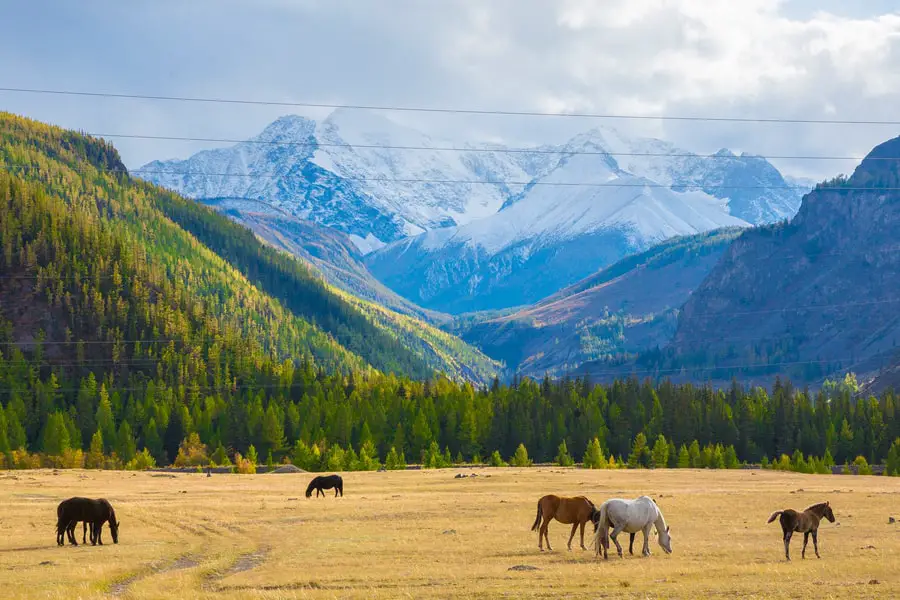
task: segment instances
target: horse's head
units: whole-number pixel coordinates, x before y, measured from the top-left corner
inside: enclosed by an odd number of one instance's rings
[[[833,523],[835,522],[835,517],[832,509],[830,506],[829,502],[825,502],[824,517],[829,521]]]
[[[306,498],[310,498],[314,489],[315,489],[314,481],[308,485],[305,494]]]
[[[666,526],[665,530],[659,532],[658,537],[658,543],[667,554],[672,554],[672,541],[670,533],[670,527]]]
[[[115,520],[114,514],[109,521],[110,530],[113,541],[116,545],[118,542],[118,534],[120,522]]]

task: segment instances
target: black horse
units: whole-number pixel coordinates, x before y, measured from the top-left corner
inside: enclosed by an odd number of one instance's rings
[[[120,524],[110,503],[105,499],[93,499],[74,497],[60,503],[57,510],[58,519],[57,524],[57,545],[63,545],[67,536],[72,545],[78,545],[74,535],[75,527],[79,521],[84,522],[84,530],[90,525],[90,536],[92,545],[98,544],[102,545],[102,529],[104,523],[109,522],[111,535],[114,543],[118,544],[118,530]]]
[[[316,497],[318,497],[320,493],[325,496],[324,490],[335,488],[335,497],[337,497],[339,493],[342,498],[343,494],[343,482],[341,476],[334,474],[336,475],[322,476],[318,476],[313,479],[308,486],[306,492],[306,497],[310,498],[314,489],[316,492]]]

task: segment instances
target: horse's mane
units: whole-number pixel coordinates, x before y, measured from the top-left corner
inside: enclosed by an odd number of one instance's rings
[[[811,505],[804,510],[804,512],[807,511],[813,511],[817,509],[824,509],[828,503],[829,502],[822,502]]]

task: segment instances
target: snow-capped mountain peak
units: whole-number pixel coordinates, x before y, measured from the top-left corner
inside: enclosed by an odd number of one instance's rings
[[[195,198],[241,198],[266,202],[288,213],[345,231],[367,252],[398,239],[444,227],[467,224],[490,216],[519,202],[534,187],[545,187],[547,183],[581,183],[630,174],[681,190],[700,190],[725,202],[730,215],[754,223],[773,221],[790,215],[798,207],[800,194],[790,190],[741,193],[740,183],[785,184],[779,173],[764,159],[743,155],[739,157],[724,149],[709,158],[692,154],[662,140],[628,136],[611,127],[597,126],[557,146],[540,146],[535,153],[509,152],[500,145],[462,145],[434,138],[373,111],[338,109],[321,122],[290,114],[275,120],[253,139],[232,147],[203,151],[186,160],[155,161],[134,173]],[[570,189],[556,185],[545,199],[565,202]]]

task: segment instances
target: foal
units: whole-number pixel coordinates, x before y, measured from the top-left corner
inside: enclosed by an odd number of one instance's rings
[[[539,530],[539,549],[543,552],[543,541],[546,540],[548,549],[552,551],[547,533],[550,520],[555,519],[564,524],[572,524],[572,529],[567,545],[569,552],[576,531],[580,525],[581,549],[586,550],[584,543],[584,529],[587,522],[592,520],[596,511],[594,504],[585,497],[581,496],[569,498],[552,495],[545,495],[538,502],[536,519],[531,529],[532,531]]]
[[[823,517],[833,523],[835,518],[829,502],[814,504],[802,512],[798,512],[792,509],[786,509],[773,512],[766,523],[771,523],[780,516],[780,522],[783,532],[783,536],[786,560],[790,561],[789,546],[793,532],[801,532],[805,534],[801,556],[805,559],[805,552],[810,535],[812,536],[816,557],[820,558],[817,545],[817,529]]]

